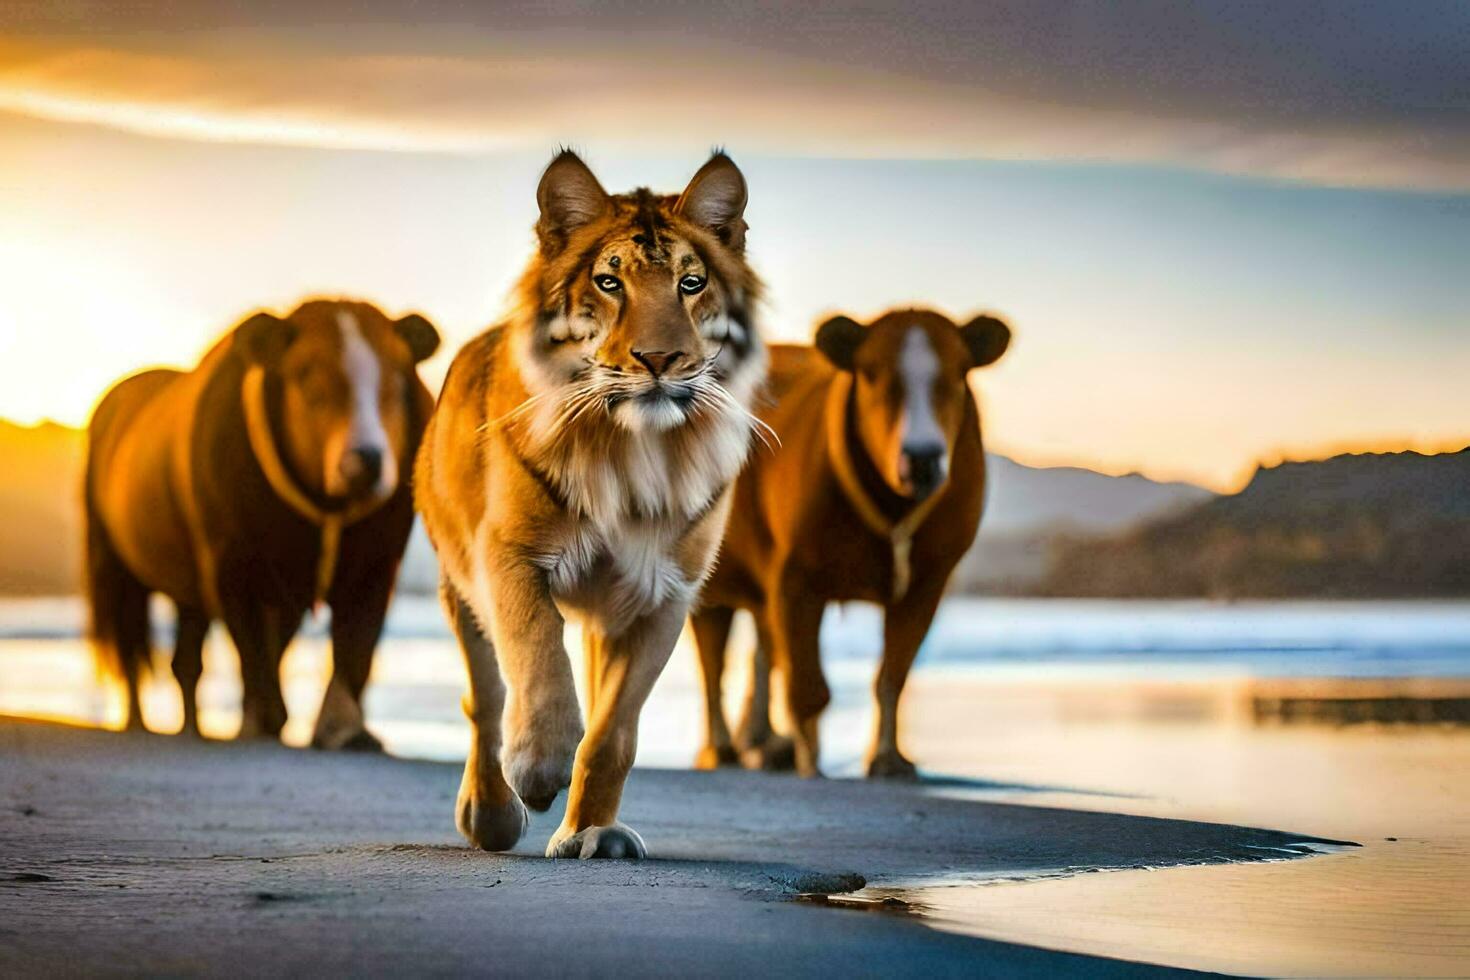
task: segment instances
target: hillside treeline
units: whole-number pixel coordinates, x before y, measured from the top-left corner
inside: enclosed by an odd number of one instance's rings
[[[1470,597],[1470,450],[1433,456],[1411,453],[1345,455],[1310,463],[1292,463],[1261,471],[1240,494],[1222,497],[1116,536],[1053,541],[1049,568],[1035,592],[1057,596],[1258,598],[1359,598]]]

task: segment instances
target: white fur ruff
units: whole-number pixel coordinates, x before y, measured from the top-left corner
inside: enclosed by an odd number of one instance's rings
[[[505,423],[519,432],[521,447],[562,495],[570,515],[567,528],[535,562],[548,571],[554,595],[565,608],[596,617],[607,627],[616,627],[672,601],[688,604],[696,593],[705,573],[689,578],[673,554],[690,522],[708,510],[740,473],[759,423],[749,411],[767,362],[765,350],[758,346],[736,365],[727,351],[719,352],[700,377],[684,382],[695,395],[688,403],[628,397],[609,406],[606,395],[649,383],[645,379],[587,378],[585,354],[566,344],[549,353],[532,339],[518,351],[518,365],[531,396]],[[553,336],[567,324],[560,319],[549,326]],[[725,381],[715,380],[715,370],[725,373]]]

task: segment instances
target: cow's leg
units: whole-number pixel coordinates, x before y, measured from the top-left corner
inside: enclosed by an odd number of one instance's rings
[[[142,715],[140,694],[141,676],[151,657],[149,610],[149,591],[128,569],[115,550],[92,501],[92,492],[89,486],[85,508],[87,573],[85,579],[90,616],[89,632],[101,663],[114,669],[125,686],[126,702],[124,726],[127,731],[147,731]]]
[[[467,604],[446,577],[441,580],[440,594],[447,616],[464,654],[471,687],[463,707],[473,727],[472,738],[456,805],[456,826],[471,844],[488,851],[510,850],[524,834],[529,822],[525,806],[503,776],[500,757],[502,742],[501,726],[506,693],[492,644]]]
[[[687,612],[686,604],[676,600],[639,619],[621,634],[601,637],[597,662],[599,676],[588,681],[598,692],[586,737],[579,746],[564,820],[547,847],[547,857],[642,858],[646,852],[639,834],[617,821],[624,784],[636,754],[638,721],[643,705],[672,653]]]
[[[175,645],[171,666],[181,694],[183,711],[183,723],[179,734],[198,738],[200,734],[198,718],[198,687],[203,671],[203,649],[210,623],[208,616],[202,609],[178,606]]]
[[[902,600],[892,604],[886,610],[884,632],[884,649],[874,688],[877,716],[874,740],[867,757],[867,775],[871,778],[915,778],[915,765],[900,752],[897,738],[899,701],[915,657],[928,631],[943,592],[945,576],[929,576],[918,581]]]
[[[145,671],[151,672],[152,666],[151,628],[149,602],[150,594],[139,582],[120,599],[119,624],[117,640],[127,695],[128,712],[125,726],[127,731],[147,732],[141,706],[141,692]]]
[[[711,769],[735,763],[737,755],[725,717],[722,698],[722,683],[726,660],[726,649],[735,610],[729,607],[714,606],[702,608],[690,616],[700,666],[705,708],[705,742],[696,755],[694,766],[698,769]]]
[[[768,609],[773,661],[786,679],[786,700],[794,729],[795,763],[798,773],[808,778],[820,775],[818,722],[822,711],[830,701],[830,693],[821,667],[819,635],[825,604],[799,582],[783,581],[781,588],[773,593]]]
[[[734,736],[734,741],[742,763],[746,768],[779,771],[791,770],[795,764],[795,746],[792,738],[776,733],[771,722],[771,700],[772,640],[770,631],[762,617],[756,616],[757,642],[752,658],[751,678],[741,717]]]
[[[769,632],[762,623],[757,629],[758,639],[752,655],[750,680],[734,739],[737,748],[743,752],[763,745],[772,733],[770,718],[770,661]]]
[[[352,589],[333,593],[331,623],[333,672],[323,697],[311,744],[315,748],[382,751],[382,743],[366,728],[362,706],[362,698],[391,597],[395,577],[388,569],[375,576],[363,576]]]
[[[241,667],[243,692],[241,738],[265,737],[278,738],[286,722],[286,709],[280,683],[279,668],[282,656],[294,629],[287,631],[285,624],[289,617],[248,598],[225,601],[224,620],[238,651]],[[300,613],[294,620],[299,625]]]

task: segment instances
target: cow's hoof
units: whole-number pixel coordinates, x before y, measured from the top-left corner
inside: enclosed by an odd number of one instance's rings
[[[745,749],[740,756],[740,762],[746,769],[780,772],[790,771],[796,768],[796,759],[795,744],[791,738],[781,735],[771,734],[761,744]]]
[[[368,753],[384,753],[384,747],[381,741],[365,728],[360,730],[343,743],[340,747],[344,751]]]
[[[378,738],[365,728],[357,728],[353,730],[323,731],[319,729],[313,736],[310,747],[318,750],[372,753],[380,753],[384,751],[384,746]]]
[[[867,777],[871,779],[906,780],[911,781],[918,778],[916,766],[895,749],[876,754],[868,762]]]
[[[697,752],[693,765],[696,770],[710,770],[738,764],[740,760],[735,748],[729,745],[719,746],[705,745]]]

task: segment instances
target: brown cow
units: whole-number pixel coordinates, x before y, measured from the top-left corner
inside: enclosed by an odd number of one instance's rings
[[[315,600],[330,605],[334,669],[312,741],[322,747],[378,748],[363,724],[360,699],[413,518],[409,468],[432,407],[432,397],[416,375],[417,366],[440,342],[434,326],[415,313],[394,321],[366,303],[319,300],[305,303],[284,319],[258,312],[234,329],[192,371],[152,370],[121,380],[101,401],[91,419],[85,491],[90,627],[99,658],[128,685],[128,727],[141,728],[138,677],[150,660],[149,596],[156,591],[169,596],[179,613],[172,669],[183,691],[185,733],[198,734],[195,692],[202,670],[202,646],[211,620],[223,619],[240,654],[244,695],[243,735],[279,735],[287,717],[279,679],[279,658]]]
[[[830,698],[819,660],[819,626],[829,601],[874,601],[885,608],[884,650],[875,688],[879,724],[867,761],[868,776],[912,777],[916,769],[897,747],[897,702],[953,568],[973,542],[983,507],[985,468],[977,407],[967,383],[968,370],[995,362],[1009,346],[1010,330],[999,319],[981,315],[960,328],[938,313],[915,309],[888,312],[866,327],[842,315],[829,320],[817,332],[816,347],[773,346],[768,389],[774,403],[761,415],[781,439],[777,452],[756,454],[739,479],[719,558],[692,621],[706,692],[707,733],[695,765],[705,768],[739,761],[775,767],[783,747],[770,733],[766,671],[773,666],[786,677],[787,710],[794,726],[796,767],[804,775],[818,775],[817,719]],[[758,648],[751,698],[736,738],[732,738],[724,718],[720,690],[732,617],[742,607],[757,618]]]

